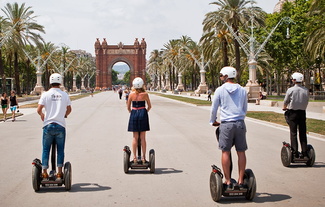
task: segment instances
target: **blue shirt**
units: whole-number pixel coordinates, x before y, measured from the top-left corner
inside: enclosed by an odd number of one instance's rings
[[[247,109],[247,93],[245,89],[238,84],[226,83],[223,84],[223,85],[216,89],[213,99],[212,104],[211,111],[210,124],[214,123],[217,119],[217,113],[219,106],[220,108],[220,120],[221,122],[226,121],[233,121],[244,120],[246,115]]]

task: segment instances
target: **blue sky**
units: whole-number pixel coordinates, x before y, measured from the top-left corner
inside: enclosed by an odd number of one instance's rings
[[[133,44],[135,38],[145,38],[147,45],[147,57],[149,57],[151,51],[155,49],[161,49],[165,43],[172,39],[176,39],[184,35],[191,37],[194,41],[198,41],[202,34],[202,22],[206,13],[217,9],[216,5],[208,5],[214,1],[200,0],[22,0],[10,1],[0,0],[1,9],[8,3],[18,2],[19,4],[24,3],[28,6],[30,6],[37,16],[37,22],[45,27],[46,34],[42,35],[46,42],[51,42],[57,45],[62,44],[67,44],[72,50],[79,49],[86,50],[94,55],[94,45],[96,38],[100,38],[101,42],[106,37],[108,44],[116,45],[120,42],[126,45]],[[272,13],[275,5],[280,0],[256,0],[258,6],[268,13]],[[2,16],[5,14],[0,10]]]

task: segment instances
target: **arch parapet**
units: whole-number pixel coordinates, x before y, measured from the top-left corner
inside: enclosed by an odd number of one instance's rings
[[[105,37],[101,43],[99,39],[100,38],[96,38],[95,45],[94,43],[96,58],[96,90],[101,89],[112,88],[112,66],[117,62],[122,61],[127,63],[130,67],[130,84],[135,77],[141,77],[145,82],[146,66],[146,60],[145,58],[147,45],[143,37],[140,44],[136,37],[133,45],[125,45],[121,42],[115,45],[108,45]]]

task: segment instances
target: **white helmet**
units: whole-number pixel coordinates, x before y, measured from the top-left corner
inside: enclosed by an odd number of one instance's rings
[[[136,77],[133,81],[132,83],[134,88],[136,89],[144,87],[143,86],[144,82],[142,78],[138,77]]]
[[[62,76],[58,73],[55,73],[51,74],[49,81],[50,81],[50,84],[57,83],[61,84],[62,82]]]
[[[293,73],[291,77],[293,78],[291,79],[293,79],[297,82],[303,82],[304,78],[303,74],[296,72],[294,73]]]
[[[227,75],[229,79],[230,78],[235,78],[237,73],[235,68],[234,68],[230,66],[225,66],[227,67],[223,67],[220,71],[220,74],[224,75],[223,76]]]

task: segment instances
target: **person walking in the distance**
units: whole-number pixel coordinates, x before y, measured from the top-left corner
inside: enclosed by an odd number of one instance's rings
[[[119,99],[122,99],[123,91],[122,87],[121,89],[120,87],[118,91],[119,97]]]
[[[146,131],[150,131],[148,113],[151,108],[151,104],[148,93],[145,92],[143,80],[139,76],[133,80],[133,86],[132,91],[129,95],[127,104],[127,108],[130,113],[130,115],[128,127],[128,131],[133,132],[132,149],[134,158],[133,160],[136,164],[137,160],[136,153],[138,144],[139,134],[141,141],[141,146],[143,154],[142,160],[143,164],[147,161],[145,160],[146,150]],[[147,102],[147,108],[145,107]],[[132,103],[132,108],[131,106]]]
[[[63,179],[63,174],[62,169],[64,161],[64,153],[66,133],[66,126],[65,119],[71,112],[71,102],[69,97],[67,93],[61,90],[60,87],[62,80],[62,76],[57,73],[53,73],[50,77],[50,81],[51,89],[48,91],[42,94],[38,104],[37,112],[40,116],[43,123],[43,139],[42,143],[43,147],[42,160],[42,166],[43,170],[42,177],[44,179],[48,179],[48,175],[47,170],[49,167],[49,154],[52,143],[55,141],[57,148],[57,163],[58,171],[56,175],[56,179]],[[45,110],[45,115],[42,111],[43,107]]]
[[[225,178],[225,184],[227,184],[227,189],[231,189],[233,188],[230,175],[230,167],[231,163],[230,158],[230,152],[233,145],[235,145],[238,157],[238,166],[239,174],[238,183],[240,188],[243,187],[244,181],[244,174],[246,166],[246,156],[245,151],[247,150],[246,135],[246,128],[244,120],[247,112],[247,93],[244,88],[234,82],[237,73],[235,68],[227,66],[222,68],[220,72],[220,80],[225,83],[215,90],[212,104],[210,122],[211,126],[216,126],[220,125],[219,130],[219,147],[222,151],[222,156],[221,160]],[[220,106],[220,117],[221,125],[217,120],[217,111]]]
[[[8,99],[7,94],[5,91],[3,94],[2,92],[1,101],[1,106],[4,118],[3,117],[3,121],[6,121],[7,112],[9,104],[9,97]]]
[[[299,127],[299,138],[302,151],[302,157],[308,157],[307,148],[306,122],[306,109],[308,104],[309,98],[309,94],[308,89],[302,86],[303,78],[303,74],[296,72],[292,74],[292,81],[294,84],[294,86],[289,88],[286,93],[284,100],[284,104],[283,109],[285,111],[285,119],[289,126],[290,130],[290,134],[291,146],[294,154],[297,159],[299,156],[298,148],[297,133]]]
[[[211,89],[208,89],[208,101],[211,101],[211,96],[212,92]]]
[[[12,115],[12,121],[13,123],[16,119],[15,120],[16,112],[17,108],[19,108],[18,102],[15,91],[13,90],[11,91],[10,100],[10,108]]]

